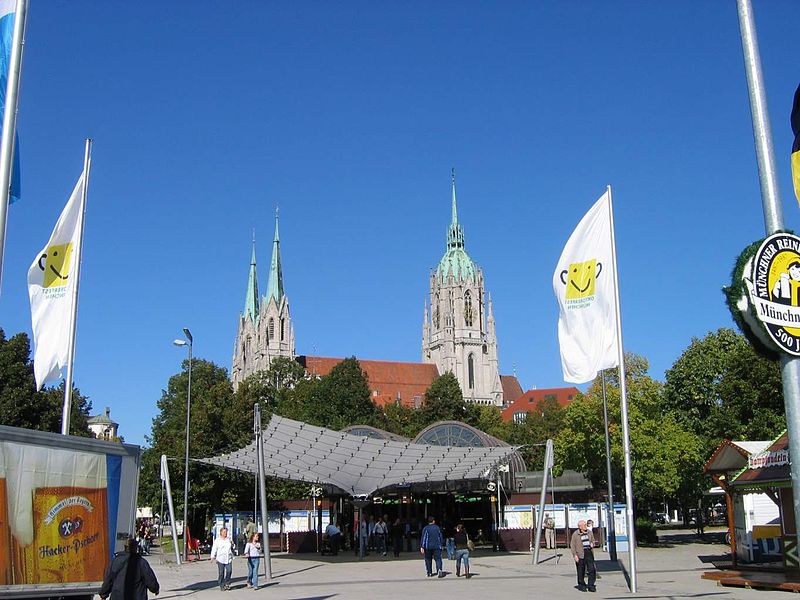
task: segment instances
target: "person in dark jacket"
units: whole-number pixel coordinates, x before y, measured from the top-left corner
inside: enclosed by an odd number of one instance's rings
[[[129,538],[126,543],[124,552],[118,553],[107,568],[102,586],[98,595],[104,600],[110,596],[112,600],[148,600],[147,589],[157,595],[160,589],[159,584],[153,571],[149,564],[138,552],[138,545],[135,539]]]
[[[432,564],[435,561],[438,577],[441,578],[445,576],[442,566],[442,549],[444,542],[442,531],[436,523],[435,518],[431,516],[428,520],[429,524],[423,528],[421,535],[420,550],[424,557],[427,576],[433,577]]]

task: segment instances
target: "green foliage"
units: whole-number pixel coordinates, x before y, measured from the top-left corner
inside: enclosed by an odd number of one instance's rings
[[[316,385],[310,384],[301,389],[299,393],[305,393],[306,397],[302,398],[301,411],[305,418],[301,419],[312,424],[337,430],[352,425],[368,425],[380,427],[383,423],[382,412],[371,400],[367,378],[356,358],[351,357],[334,366],[328,375],[320,379]]]
[[[33,364],[30,358],[30,342],[26,333],[19,333],[8,339],[0,328],[0,423],[11,426],[60,433],[61,426],[65,384],[63,380],[58,387],[36,391],[33,370]],[[91,437],[87,422],[92,403],[73,385],[70,424],[70,434],[87,437]]]
[[[425,393],[423,405],[420,410],[422,423],[426,426],[438,421],[446,420],[465,421],[469,409],[463,399],[463,394],[457,379],[453,373],[448,371],[434,380]]]
[[[643,358],[627,354],[626,367],[631,364],[631,376],[626,378],[632,471],[636,504],[641,508],[655,505],[666,497],[678,493],[684,477],[700,471],[704,459],[700,438],[692,432],[685,431],[672,414],[663,409],[661,384],[646,375],[647,362]],[[586,473],[596,489],[607,489],[607,475],[601,382],[597,378],[586,394],[578,396],[566,410],[564,417],[564,426],[556,440],[556,463],[561,467]],[[624,461],[618,376],[607,377],[606,385],[611,445],[612,478],[619,498],[624,478]]]
[[[654,524],[651,520],[644,517],[637,517],[635,521],[635,531],[637,542],[649,544],[654,544],[658,542],[657,530]]]
[[[665,406],[674,412],[682,425],[702,437],[706,456],[710,454],[723,439],[774,439],[785,426],[782,381],[778,362],[759,356],[743,336],[724,327],[700,340],[695,338],[666,374],[665,393]]]
[[[561,407],[555,398],[544,398],[539,400],[521,423],[506,423],[505,438],[502,434],[495,436],[514,445],[525,445],[521,452],[530,470],[540,470],[544,462],[545,448],[543,444],[549,439],[556,439],[564,424],[565,416],[565,408]]]
[[[225,369],[203,359],[193,359],[192,364],[191,409],[189,436],[189,453],[192,458],[211,456],[240,448],[253,440],[253,406],[248,395],[234,395]],[[171,481],[175,495],[177,511],[182,515],[182,488],[186,434],[186,418],[189,361],[184,361],[182,372],[172,376],[157,405],[160,413],[153,419],[152,435],[148,439],[151,445],[143,454],[140,484],[140,503],[159,506],[161,489],[159,461],[162,454],[172,459],[169,463]],[[223,469],[190,462],[189,522],[195,531],[201,531],[210,511],[252,505],[253,494],[253,477]]]

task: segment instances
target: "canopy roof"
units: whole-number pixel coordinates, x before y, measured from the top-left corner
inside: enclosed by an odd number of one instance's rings
[[[312,483],[333,485],[349,495],[365,497],[389,487],[425,483],[495,479],[498,465],[507,463],[517,448],[512,446],[494,447],[451,447],[362,437],[318,427],[274,415],[263,432],[265,473],[269,476]],[[252,473],[257,473],[257,454],[255,441],[239,450],[211,458],[200,459],[199,462]]]
[[[767,448],[773,442],[769,441],[739,441],[723,440],[706,462],[704,466],[704,473],[708,474],[725,473],[733,471],[738,471],[747,465],[749,456],[760,452]]]

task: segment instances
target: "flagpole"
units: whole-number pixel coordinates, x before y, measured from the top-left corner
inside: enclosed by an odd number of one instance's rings
[[[90,162],[91,164],[91,150],[92,140],[87,138],[85,144],[84,169],[82,174],[83,182],[81,204],[81,212],[79,228],[77,254],[75,258],[74,284],[73,288],[72,309],[70,320],[70,337],[68,353],[67,371],[65,383],[65,391],[62,418],[62,435],[68,435],[70,424],[73,376],[73,367],[75,351],[77,313],[78,307],[78,299],[82,258],[85,212],[88,193]]]
[[[15,11],[12,44],[9,60],[9,66],[2,134],[0,138],[0,190],[3,190],[0,200],[0,291],[2,287],[2,278],[4,259],[4,251],[7,227],[7,215],[10,198],[10,190],[13,174],[14,150],[19,84],[23,51],[25,27],[28,5],[28,0],[17,0]]]
[[[737,0],[737,8],[744,59],[761,193],[765,228],[768,236],[784,229],[784,223],[771,130],[754,16],[750,0]],[[780,359],[782,382],[790,456],[800,456],[800,358],[781,352]],[[800,467],[794,462],[790,469],[795,523],[800,519]]]
[[[607,519],[607,544],[610,560],[617,561],[616,538],[614,511],[614,501],[612,476],[610,438],[607,400],[606,393],[606,386],[605,371],[601,370],[602,393],[604,417],[605,440],[607,464],[608,503],[609,507],[606,517]]]
[[[617,334],[622,424],[625,479],[626,511],[628,532],[630,580],[630,592],[637,593],[637,580],[635,551],[636,545],[633,498],[633,494],[629,432],[628,411],[626,389],[626,380],[621,319],[621,304],[620,300],[614,223],[611,185],[607,186],[610,226],[612,259],[614,280],[616,329]]]

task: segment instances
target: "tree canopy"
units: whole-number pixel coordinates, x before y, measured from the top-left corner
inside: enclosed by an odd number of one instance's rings
[[[65,384],[64,380],[56,387],[46,387],[37,392],[36,390],[29,338],[26,333],[19,333],[7,339],[4,332],[0,327],[0,423],[11,426],[60,433],[61,427]],[[92,406],[88,398],[82,395],[77,387],[73,386],[70,422],[70,434],[87,437],[92,436],[87,423]]]

